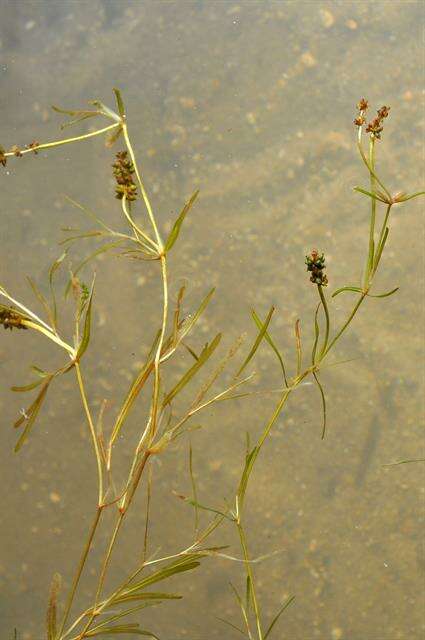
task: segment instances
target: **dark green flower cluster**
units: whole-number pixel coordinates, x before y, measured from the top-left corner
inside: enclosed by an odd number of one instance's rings
[[[328,285],[328,280],[326,275],[324,274],[325,264],[325,258],[323,252],[320,256],[319,253],[316,249],[313,249],[310,255],[306,256],[305,262],[307,266],[307,271],[311,273],[310,281],[317,285],[324,286]]]
[[[117,199],[122,199],[125,197],[129,202],[136,200],[137,196],[137,188],[135,182],[134,184],[133,176],[135,172],[133,164],[127,157],[127,151],[121,151],[116,154],[116,160],[113,164],[113,171],[117,184],[115,191]]]

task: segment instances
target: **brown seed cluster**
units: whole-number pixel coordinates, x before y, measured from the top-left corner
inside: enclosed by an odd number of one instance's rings
[[[383,105],[377,112],[377,116],[367,124],[366,129],[366,133],[370,133],[377,139],[381,139],[381,134],[383,130],[383,123],[384,119],[388,117],[389,113],[390,107]],[[357,105],[359,113],[358,117],[355,118],[354,123],[355,125],[360,127],[364,125],[366,122],[364,115],[369,106],[368,101],[362,98]]]
[[[311,273],[310,281],[315,284],[322,286],[326,286],[328,283],[328,279],[324,271],[326,267],[325,262],[325,258],[323,253],[320,255],[317,249],[313,249],[310,254],[306,258],[305,262],[307,266],[307,271]]]
[[[128,154],[127,151],[121,151],[116,154],[116,159],[112,166],[113,166],[113,171],[117,184],[115,190],[116,198],[121,200],[125,197],[129,202],[136,200],[137,196],[137,188],[133,178],[135,172],[133,164],[128,158]]]
[[[18,313],[11,308],[4,308],[0,310],[0,324],[3,324],[4,329],[8,329],[12,330],[13,328],[22,329],[26,330],[28,328],[23,323],[23,317]]]

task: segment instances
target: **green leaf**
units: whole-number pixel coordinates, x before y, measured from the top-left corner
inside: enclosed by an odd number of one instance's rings
[[[155,584],[174,575],[195,569],[200,565],[200,560],[205,554],[198,553],[194,554],[189,554],[172,562],[136,583],[124,589],[118,596],[119,597],[129,595],[141,591],[148,586]]]
[[[44,382],[43,378],[40,378],[32,383],[22,386],[13,386],[12,385],[11,390],[15,392],[25,392],[33,390]]]
[[[189,201],[185,205],[174,224],[172,229],[168,237],[164,247],[164,252],[167,253],[172,247],[176,241],[179,235],[184,219],[194,203],[199,193],[198,189],[191,197]]]
[[[379,264],[388,236],[389,232],[389,228],[387,226],[386,228],[381,241],[377,249],[376,258],[375,256],[374,270],[376,271],[377,268]]]
[[[371,192],[364,189],[360,187],[357,186],[352,189],[355,191],[361,193],[368,196],[372,199],[374,200],[378,200],[387,204],[388,204],[388,198],[384,197],[386,196],[380,192],[371,193]]]
[[[134,380],[128,392],[121,408],[114,426],[110,440],[110,447],[117,437],[128,414],[131,408],[153,369],[154,365],[153,357],[159,341],[161,331],[159,330],[156,335],[153,342],[145,364]]]
[[[79,209],[86,215],[98,223],[98,224],[111,233],[115,232],[101,220],[96,214],[86,207],[85,207],[70,197],[65,194],[65,199],[69,201],[72,205]]]
[[[178,498],[195,507],[195,508],[211,512],[221,516],[229,520],[234,521],[227,514],[219,510],[207,506],[200,503],[196,500],[192,499],[180,494],[173,492]]]
[[[94,289],[94,279],[92,285],[90,292],[86,309],[85,317],[84,322],[83,335],[78,348],[75,359],[78,363],[85,352],[89,344],[91,331],[91,321],[92,305]]]
[[[312,351],[312,364],[314,365],[315,363],[317,347],[319,337],[320,333],[320,329],[318,321],[318,314],[320,307],[322,303],[320,301],[316,308],[314,318],[314,341]]]
[[[34,401],[22,416],[15,422],[14,427],[19,428],[25,421],[27,421],[24,429],[15,446],[14,451],[18,453],[28,436],[32,428],[36,418],[44,401],[48,388],[54,376],[49,376],[44,382],[41,390]]]
[[[85,120],[99,115],[103,115],[101,111],[85,110],[68,110],[60,108],[56,106],[52,105],[53,110],[58,113],[72,116],[76,118],[61,125],[62,130],[68,127]]]
[[[120,90],[114,87],[113,91],[115,95],[116,100],[119,114],[120,114],[121,118],[125,119],[125,109]]]
[[[248,635],[251,639],[251,634],[248,616],[244,605],[242,599],[237,590],[235,586],[230,582],[230,585],[232,589],[238,603],[241,610],[242,616],[244,620],[247,629]]]
[[[215,286],[208,293],[201,303],[194,315],[189,317],[184,321],[182,325],[181,330],[179,337],[179,342],[181,342],[184,337],[189,334],[189,333],[200,317],[208,305],[211,299],[215,292]]]
[[[257,445],[245,456],[245,464],[239,484],[237,494],[239,501],[240,507],[242,507],[248,483],[249,478],[253,468],[254,464],[259,452]]]
[[[93,637],[102,634],[108,635],[119,634],[129,634],[145,636],[153,638],[159,640],[158,636],[149,631],[141,629],[137,623],[133,624],[129,624],[117,626],[103,627],[97,627],[98,630],[86,631],[85,634],[86,637]]]
[[[399,462],[389,463],[382,466],[388,467],[386,466],[397,466],[403,464],[421,462],[425,462],[425,458],[421,458],[417,459],[409,459],[398,461]]]
[[[121,117],[111,109],[101,102],[102,101],[96,100],[89,101],[89,103],[96,107],[100,110],[101,114],[117,122],[121,123]]]
[[[236,630],[240,633],[246,637],[248,637],[246,633],[241,629],[231,622],[223,618],[216,616],[217,619],[227,625]]]
[[[327,419],[326,400],[324,393],[323,388],[318,378],[317,372],[313,371],[313,376],[318,386],[321,396],[322,404],[323,422],[321,439],[323,440],[325,436]]]
[[[123,131],[123,127],[119,125],[115,130],[108,133],[105,140],[105,147],[110,148],[111,148],[120,137]]]
[[[182,599],[182,596],[176,594],[161,592],[144,592],[136,593],[138,592],[127,595],[121,595],[113,599],[113,603],[117,603],[135,600],[154,600],[152,601],[173,600]]]
[[[236,374],[236,377],[239,377],[242,372],[246,367],[249,363],[255,354],[262,340],[265,336],[268,327],[273,313],[276,307],[272,306],[268,314],[264,323],[260,322],[261,328],[248,355],[244,361],[240,368]]]
[[[217,347],[221,339],[221,334],[217,334],[210,344],[207,343],[200,354],[197,361],[189,369],[165,397],[162,404],[165,406],[171,402],[174,398],[190,381],[196,374],[201,367],[206,363]]]
[[[66,238],[59,243],[60,245],[64,245],[75,241],[81,239],[94,238],[92,237],[102,236],[106,235],[105,232],[98,230],[93,230],[87,232],[72,236],[70,236]]]
[[[266,632],[264,636],[264,640],[266,640],[270,634],[273,628],[286,608],[294,601],[295,597],[296,596],[292,596],[286,601],[273,619]]]
[[[57,309],[56,300],[53,283],[56,272],[59,268],[63,262],[67,255],[67,251],[65,250],[60,257],[55,260],[51,265],[49,271],[49,285],[51,294],[52,304],[52,325],[54,329],[56,329],[57,319]]]
[[[115,627],[110,627],[110,623],[120,619],[129,615],[135,612],[150,606],[149,603],[143,603],[129,609],[123,610],[116,614],[105,619],[99,624],[91,629],[91,635],[97,635],[101,631],[108,629],[114,628]],[[139,631],[139,635],[150,635],[151,637],[158,638],[154,634],[140,629],[138,623],[130,623],[122,626]],[[131,630],[130,633],[134,633]]]
[[[27,275],[27,280],[30,285],[32,290],[34,294],[41,304],[45,311],[48,319],[52,325],[54,321],[53,312],[48,303],[45,297],[41,292],[35,282]]]
[[[332,293],[332,297],[336,297],[338,295],[343,292],[348,291],[359,293],[363,293],[363,292],[362,288],[354,286],[345,286],[338,289],[334,292]]]
[[[273,341],[269,333],[266,331],[264,335],[265,338],[275,353],[277,357],[282,370],[283,377],[285,382],[286,386],[288,386],[285,367],[283,359],[277,347]],[[258,328],[261,330],[263,324],[260,319],[256,313],[254,309],[252,309],[252,316]]]
[[[388,292],[381,294],[367,294],[369,298],[370,297],[381,298],[388,297],[392,295],[399,290],[399,287],[397,287],[392,290]]]
[[[54,574],[51,584],[49,600],[46,619],[47,627],[47,640],[56,640],[57,626],[57,598],[61,585],[61,577],[59,573]]]

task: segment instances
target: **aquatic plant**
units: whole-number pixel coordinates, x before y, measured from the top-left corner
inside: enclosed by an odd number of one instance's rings
[[[28,281],[45,314],[44,320],[1,286],[0,294],[6,303],[0,305],[0,322],[5,329],[33,330],[52,341],[64,354],[64,364],[53,372],[32,366],[35,379],[26,385],[12,387],[13,391],[21,393],[36,391],[36,397],[21,414],[14,425],[20,432],[14,451],[19,451],[29,437],[50,388],[66,373],[74,372],[91,441],[97,474],[97,502],[93,509],[92,522],[69,589],[62,595],[60,573],[53,576],[47,610],[47,640],[73,640],[106,635],[133,634],[156,638],[155,633],[130,620],[145,608],[180,598],[176,593],[156,590],[156,585],[172,576],[193,570],[208,556],[232,557],[224,553],[224,547],[210,545],[207,538],[225,523],[235,527],[240,543],[246,586],[244,597],[233,587],[242,616],[243,627],[226,620],[222,621],[250,639],[265,640],[275,631],[277,622],[294,597],[286,601],[271,620],[265,622],[248,545],[245,518],[245,503],[249,482],[258,457],[273,427],[295,389],[311,375],[322,401],[321,439],[326,435],[326,398],[320,375],[325,360],[351,324],[366,298],[386,298],[398,290],[375,293],[374,280],[382,259],[388,238],[391,208],[425,193],[391,193],[379,176],[376,166],[376,145],[381,138],[390,107],[381,107],[374,119],[366,123],[367,100],[361,99],[354,123],[358,130],[357,146],[369,178],[368,188],[355,187],[355,191],[370,199],[370,219],[363,282],[338,288],[329,298],[325,292],[329,282],[325,255],[314,248],[305,258],[307,271],[319,297],[313,319],[312,348],[306,363],[299,319],[295,324],[295,365],[290,376],[284,355],[272,336],[273,306],[263,321],[254,309],[251,317],[258,331],[252,346],[234,374],[232,383],[219,390],[212,391],[222,373],[239,351],[245,339],[241,336],[202,382],[187,408],[176,417],[169,408],[188,384],[197,380],[219,346],[222,334],[214,335],[198,353],[187,342],[214,294],[211,288],[192,315],[183,317],[185,287],[181,287],[172,313],[169,293],[168,256],[178,239],[185,221],[198,196],[198,191],[190,197],[173,224],[167,238],[163,240],[131,142],[125,108],[120,92],[115,89],[116,112],[96,99],[88,110],[53,109],[72,118],[64,127],[97,117],[107,118],[111,124],[88,133],[47,143],[31,142],[22,149],[15,145],[8,150],[0,146],[0,162],[4,167],[10,159],[105,135],[109,147],[122,140],[125,148],[116,153],[112,168],[116,183],[115,194],[127,231],[114,229],[80,203],[69,200],[95,222],[95,227],[76,233],[72,230],[63,243],[68,246],[83,239],[100,241],[100,245],[72,270],[65,293],[73,302],[73,336],[66,337],[59,326],[55,274],[66,262],[68,249],[50,266],[46,296],[32,279]],[[267,344],[277,359],[281,374],[279,397],[254,446],[248,438],[244,465],[235,493],[219,508],[201,504],[198,499],[190,447],[189,464],[193,496],[179,496],[195,510],[195,537],[186,547],[162,558],[148,557],[149,524],[152,477],[150,471],[151,458],[161,455],[176,439],[189,430],[191,418],[207,408],[224,400],[249,395],[249,391],[239,389],[251,380],[253,374],[244,374],[261,344]],[[92,310],[94,302],[95,278],[89,286],[79,276],[93,259],[106,252],[117,252],[128,259],[157,262],[162,283],[161,322],[145,361],[132,382],[107,433],[103,423],[104,403],[96,418],[87,395],[82,364],[92,336]],[[105,587],[112,556],[121,539],[122,525],[143,482],[146,489],[145,526],[141,559],[123,581],[108,592]],[[115,522],[97,576],[94,599],[81,611],[75,611],[75,598],[106,510],[115,510]],[[116,476],[123,470],[114,468],[115,450],[126,434],[126,422],[143,390],[150,394],[149,409],[140,422],[142,426],[129,466],[118,490]],[[168,383],[164,367],[182,348],[188,351],[194,360],[176,382]],[[352,309],[340,326],[334,327],[332,300],[341,294],[356,295]],[[200,528],[199,510],[212,514],[207,526]],[[146,216],[142,218],[136,208],[140,201],[144,206]],[[368,137],[368,150],[363,145],[364,129]],[[378,205],[384,205],[384,213],[379,217]]]

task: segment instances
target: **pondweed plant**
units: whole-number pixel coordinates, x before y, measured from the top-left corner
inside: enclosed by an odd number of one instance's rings
[[[206,556],[218,555],[236,560],[220,547],[208,545],[210,535],[226,523],[236,528],[239,539],[246,586],[243,596],[233,587],[242,615],[242,627],[230,621],[223,621],[250,639],[265,640],[270,637],[280,616],[293,599],[284,602],[272,620],[266,621],[263,616],[247,539],[244,508],[248,486],[256,461],[276,421],[294,390],[310,376],[318,387],[322,403],[322,440],[326,432],[326,402],[320,374],[324,361],[350,326],[366,298],[386,298],[398,290],[375,293],[374,280],[386,248],[392,207],[425,193],[392,193],[384,184],[376,169],[376,149],[390,108],[384,106],[365,128],[368,103],[361,99],[356,120],[358,149],[370,180],[367,188],[355,187],[370,203],[370,219],[363,282],[339,288],[328,298],[325,292],[328,285],[325,255],[314,249],[306,258],[307,271],[317,292],[318,300],[313,320],[313,339],[311,352],[307,359],[303,349],[299,320],[295,325],[295,370],[290,374],[281,351],[272,337],[271,323],[274,310],[273,306],[263,322],[254,310],[252,316],[258,331],[254,343],[234,375],[232,383],[219,391],[212,390],[225,368],[237,353],[243,342],[242,336],[205,378],[185,411],[176,417],[170,409],[175,399],[202,371],[219,346],[221,335],[215,335],[198,354],[187,342],[215,292],[211,289],[193,313],[183,318],[184,286],[180,289],[174,309],[170,308],[167,259],[179,236],[185,219],[198,196],[196,191],[182,209],[167,238],[163,240],[132,146],[123,100],[119,91],[114,89],[117,106],[116,112],[95,100],[91,110],[53,109],[72,118],[64,127],[95,117],[108,118],[111,124],[85,134],[48,143],[32,142],[23,149],[13,146],[8,152],[0,146],[0,163],[5,165],[10,159],[105,135],[107,147],[123,140],[125,148],[116,153],[112,171],[117,184],[115,193],[127,231],[112,228],[81,204],[71,201],[94,221],[96,227],[67,237],[63,243],[69,245],[82,239],[100,240],[102,244],[72,271],[66,290],[74,301],[74,330],[71,339],[62,334],[58,321],[55,275],[66,262],[68,247],[49,269],[48,294],[44,294],[31,278],[29,282],[46,315],[44,320],[1,286],[0,293],[5,303],[0,306],[0,321],[6,329],[36,330],[64,352],[64,365],[52,372],[32,366],[35,379],[27,385],[11,388],[16,392],[36,392],[35,398],[21,414],[14,426],[20,433],[15,448],[17,453],[28,439],[50,388],[65,373],[74,371],[91,440],[97,472],[97,502],[93,509],[92,522],[69,588],[62,592],[60,573],[53,576],[47,610],[47,640],[69,640],[125,634],[159,637],[135,620],[144,608],[180,598],[177,594],[158,590],[157,585],[172,576],[195,569]],[[260,345],[266,342],[277,358],[281,373],[281,384],[274,410],[253,447],[248,440],[245,462],[235,494],[220,509],[199,503],[193,473],[191,448],[189,466],[193,490],[192,497],[180,496],[195,509],[195,538],[186,548],[161,558],[148,556],[149,522],[152,477],[149,469],[153,458],[162,454],[173,442],[190,428],[190,419],[204,409],[226,399],[249,395],[249,390],[239,389],[253,377],[244,373]],[[88,398],[81,363],[90,344],[95,281],[89,287],[79,278],[87,264],[102,253],[115,251],[131,259],[157,262],[162,283],[161,320],[147,358],[120,404],[112,425],[106,430],[103,426],[104,402],[96,418]],[[116,546],[122,542],[121,528],[142,483],[147,487],[142,559],[128,574],[126,579],[107,592],[106,579]],[[83,611],[76,610],[75,600],[106,510],[115,510],[115,523],[110,533],[107,548],[96,574],[96,593]],[[119,481],[114,463],[114,451],[126,434],[126,422],[142,390],[150,394],[149,409],[138,423],[142,425],[129,467]],[[168,385],[165,365],[182,349],[188,350],[194,362],[177,381]],[[331,301],[343,293],[356,296],[352,309],[341,326],[334,327]],[[200,527],[199,510],[211,512],[211,519],[204,528]],[[141,200],[146,212],[144,218],[136,208]],[[368,137],[368,148],[363,147],[364,130]]]

